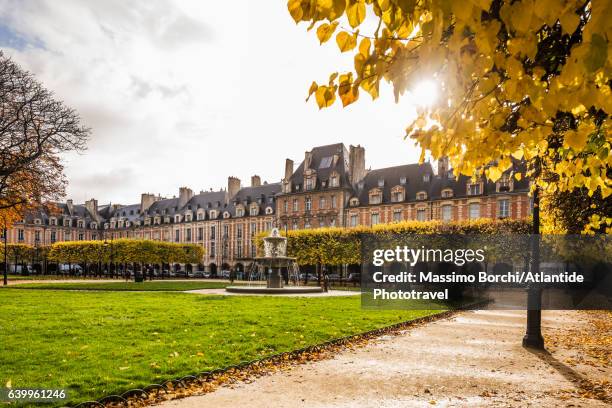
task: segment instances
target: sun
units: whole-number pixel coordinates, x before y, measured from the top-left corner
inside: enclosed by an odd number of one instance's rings
[[[416,86],[409,91],[412,97],[413,103],[418,106],[424,107],[428,107],[432,105],[436,102],[438,95],[438,85],[434,81],[430,80],[424,80],[416,84]]]

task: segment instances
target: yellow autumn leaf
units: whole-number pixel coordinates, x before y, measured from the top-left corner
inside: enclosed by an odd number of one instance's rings
[[[331,106],[335,100],[335,89],[331,88],[327,86],[319,86],[315,93],[315,97],[318,105],[320,109]]]
[[[502,175],[502,171],[497,167],[490,167],[487,172],[488,172],[488,177],[491,181],[495,182],[499,180],[500,179]]]
[[[334,22],[330,24],[325,23],[320,25],[317,29],[317,36],[321,44],[328,41],[331,37],[333,33],[338,25],[338,22]]]
[[[572,130],[570,130],[565,133],[563,143],[564,147],[568,147],[577,150],[581,150],[584,146],[586,142],[587,136],[586,132],[579,132]]]
[[[365,0],[348,0],[346,11],[346,14],[350,25],[354,28],[358,26],[362,23],[365,18],[366,10],[365,4]]]
[[[314,93],[315,93],[318,88],[318,84],[314,81],[313,81],[309,89],[308,95],[306,99],[306,101],[308,101],[312,95]]]
[[[352,50],[357,45],[356,37],[344,31],[340,31],[336,36],[336,42],[341,52],[346,52]]]

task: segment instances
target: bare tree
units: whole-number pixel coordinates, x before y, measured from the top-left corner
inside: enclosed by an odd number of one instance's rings
[[[11,213],[20,213],[30,205],[60,198],[64,194],[66,182],[61,161],[61,154],[71,151],[83,151],[92,131],[81,123],[81,119],[76,111],[57,100],[52,92],[46,89],[28,72],[24,70],[0,51],[0,211]]]

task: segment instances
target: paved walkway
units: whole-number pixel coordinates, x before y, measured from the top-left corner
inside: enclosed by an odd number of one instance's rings
[[[386,336],[360,349],[342,352],[332,359],[310,363],[256,379],[251,383],[238,383],[205,395],[165,402],[161,405],[166,408],[225,407],[273,408],[284,407],[335,407],[339,408],[360,407],[486,407],[600,407],[609,406],[599,400],[580,398],[575,394],[577,382],[586,378],[590,381],[612,378],[611,366],[595,367],[586,364],[570,367],[564,363],[575,356],[576,351],[561,349],[550,354],[531,352],[521,347],[520,343],[525,325],[525,311],[475,311],[462,313],[453,318],[434,322],[411,330],[397,336]],[[544,333],[560,333],[566,327],[579,328],[588,324],[580,312],[556,312],[544,312]]]
[[[267,294],[245,293],[240,293],[228,292],[224,289],[199,289],[195,290],[190,290],[185,293],[191,293],[207,295],[251,296],[263,296],[286,297],[322,297],[345,296],[357,296],[361,293],[357,291],[341,290],[329,290],[328,292],[314,293],[297,293],[275,294]]]

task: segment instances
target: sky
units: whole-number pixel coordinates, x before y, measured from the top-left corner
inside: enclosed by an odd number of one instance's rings
[[[366,167],[377,168],[416,162],[421,152],[412,141],[404,140],[404,129],[414,119],[416,98],[409,93],[396,105],[389,84],[381,85],[381,97],[375,102],[363,91],[359,102],[343,109],[339,103],[331,108],[319,110],[314,100],[304,101],[312,80],[325,84],[330,73],[349,70],[353,62],[350,53],[340,54],[333,39],[321,47],[314,32],[307,32],[305,24],[296,25],[287,11],[285,1],[252,1],[146,0],[134,1],[112,0],[0,0],[0,49],[33,74],[60,99],[78,111],[86,125],[92,128],[92,137],[85,152],[64,156],[65,171],[69,182],[67,197],[79,202],[96,197],[100,203],[137,203],[144,191],[168,197],[176,196],[181,185],[196,191],[226,188],[228,175],[239,177],[245,187],[254,173],[269,182],[279,182],[283,175],[285,158],[291,158],[299,165],[305,152],[315,146],[343,142],[346,146],[360,144],[366,148]]]

